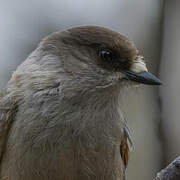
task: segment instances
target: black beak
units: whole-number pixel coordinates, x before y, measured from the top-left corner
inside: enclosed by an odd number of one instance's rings
[[[131,71],[124,71],[122,72],[126,75],[126,79],[129,80],[145,84],[152,85],[161,85],[162,83],[159,79],[152,74],[148,72],[135,73]]]

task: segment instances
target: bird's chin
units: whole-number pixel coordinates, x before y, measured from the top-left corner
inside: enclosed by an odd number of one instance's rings
[[[96,86],[96,89],[101,89],[101,88],[105,89],[108,88],[123,89],[125,87],[126,89],[126,87],[128,88],[133,87],[131,88],[135,87],[135,88],[140,86],[141,84],[137,82],[129,80],[128,79],[116,76],[110,76],[104,84]]]
[[[112,86],[118,88],[116,89],[123,90],[125,87],[125,89],[129,88],[127,89],[132,88],[138,88],[142,85],[140,83],[133,81],[121,78],[117,79],[119,80],[114,81],[114,83],[112,83]]]
[[[122,84],[125,86],[138,87],[142,84],[141,83],[129,80],[125,79],[121,79],[120,82]]]

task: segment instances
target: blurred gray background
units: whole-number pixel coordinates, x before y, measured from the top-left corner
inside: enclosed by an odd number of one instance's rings
[[[180,55],[180,0],[174,0],[85,0],[33,0],[29,1],[17,0],[0,1],[0,74],[0,89],[6,88],[6,84],[12,73],[16,68],[28,55],[35,48],[42,38],[52,32],[62,30],[73,26],[86,25],[94,25],[105,26],[121,33],[127,36],[134,41],[140,51],[144,55],[149,70],[155,74],[160,76],[164,84],[159,90],[158,87],[143,87],[133,92],[126,97],[124,109],[124,113],[128,120],[134,143],[134,148],[132,152],[127,174],[129,180],[133,179],[142,180],[152,180],[156,173],[163,167],[173,159],[180,154],[180,141],[179,139],[180,123],[179,119],[180,113],[179,109],[180,105],[180,72],[179,74],[180,63],[179,59]]]

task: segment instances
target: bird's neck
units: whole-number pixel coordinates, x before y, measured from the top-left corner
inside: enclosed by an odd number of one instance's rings
[[[96,92],[88,94],[80,94],[71,98],[65,98],[62,100],[61,107],[63,103],[63,105],[66,112],[63,113],[65,118],[63,118],[67,123],[69,122],[76,132],[75,133],[85,132],[89,131],[93,133],[97,134],[98,131],[107,134],[112,134],[116,132],[116,130],[119,131],[122,126],[123,121],[123,117],[120,109],[119,102],[119,96],[113,92],[111,91],[98,91],[100,92]],[[97,132],[92,132],[95,131]]]
[[[112,142],[112,138],[119,140],[123,126],[123,117],[120,108],[119,103],[119,99],[118,94],[116,94],[112,91],[102,91],[90,93],[81,93],[70,96],[61,92],[54,90],[50,90],[52,91],[44,93],[40,92],[40,96],[36,95],[33,101],[37,103],[37,107],[41,107],[41,110],[36,112],[38,117],[42,115],[44,126],[48,126],[44,129],[54,128],[54,131],[52,131],[50,137],[58,137],[65,134],[72,136],[81,135],[85,138],[93,137],[92,141],[97,138],[102,140],[103,138]],[[32,117],[37,117],[34,113]],[[41,121],[36,121],[36,123],[41,123]]]

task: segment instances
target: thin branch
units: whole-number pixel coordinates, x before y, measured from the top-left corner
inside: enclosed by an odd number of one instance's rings
[[[157,175],[157,176],[155,180],[180,180],[180,156],[177,158],[170,164],[164,169],[160,171]]]

